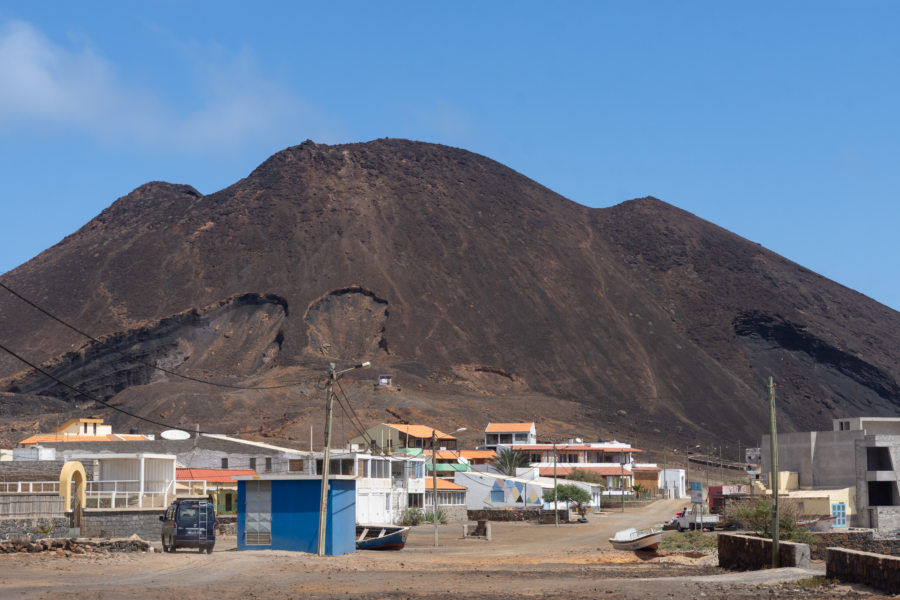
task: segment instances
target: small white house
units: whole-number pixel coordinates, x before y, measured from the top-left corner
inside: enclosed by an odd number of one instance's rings
[[[536,444],[536,430],[534,422],[529,423],[489,423],[485,429],[484,438],[484,447],[488,449],[496,450],[497,446],[501,444],[507,445],[518,444]]]

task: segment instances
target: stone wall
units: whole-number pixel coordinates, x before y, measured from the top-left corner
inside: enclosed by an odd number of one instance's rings
[[[836,578],[842,581],[852,583],[860,583],[891,594],[900,594],[900,557],[887,556],[879,554],[839,548],[826,548],[826,578]]]
[[[811,558],[819,560],[825,559],[826,548],[833,547],[887,555],[900,556],[900,539],[894,538],[881,538],[877,536],[875,531],[871,529],[862,529],[839,532],[816,532],[812,533],[817,542],[810,545]]]
[[[512,509],[494,509],[468,510],[468,521],[475,521],[483,520],[494,521],[538,521],[545,522],[545,519],[549,518],[549,522],[554,522],[552,510],[528,509],[510,508]],[[565,523],[569,521],[569,511],[563,509],[558,510],[559,517],[559,521]]]
[[[59,482],[60,473],[64,460],[33,461],[35,460],[15,460],[13,461],[3,461],[0,471],[0,481],[42,481]]]
[[[439,505],[438,509],[443,511],[448,522],[464,522],[468,520],[467,509],[465,505]]]
[[[0,520],[0,540],[13,540],[22,539],[33,540],[50,537],[57,538],[66,537],[70,532],[70,522],[68,517],[54,517],[50,518],[24,518],[4,519]],[[52,525],[52,529],[48,530]]]
[[[157,508],[144,510],[128,509],[84,509],[81,532],[84,537],[129,537],[136,534],[143,539],[154,541],[159,539],[161,535],[161,523],[158,518],[166,513],[164,509]]]
[[[772,539],[733,534],[718,534],[718,546],[719,566],[730,570],[756,570],[771,567]],[[810,564],[810,549],[808,545],[789,542],[779,542],[779,549],[780,567],[797,567],[808,568]]]

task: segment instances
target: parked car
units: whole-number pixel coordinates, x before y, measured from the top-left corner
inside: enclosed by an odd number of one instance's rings
[[[181,498],[174,501],[167,509],[165,514],[159,517],[162,523],[161,534],[162,547],[164,552],[175,552],[178,547],[191,548],[196,548],[201,552],[212,553],[215,543],[215,530],[216,522],[214,505],[206,498]]]

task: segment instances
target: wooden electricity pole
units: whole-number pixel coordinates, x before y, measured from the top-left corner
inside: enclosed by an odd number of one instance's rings
[[[334,385],[336,380],[335,363],[331,362],[329,367],[327,388],[326,409],[325,442],[323,455],[319,523],[317,556],[325,556],[326,532],[328,479],[330,464],[330,447],[332,423]]]
[[[773,502],[773,521],[772,554],[771,563],[773,568],[778,568],[779,564],[779,517],[778,488],[777,449],[775,405],[775,386],[772,378],[770,375],[768,386],[770,426],[771,482],[772,480]]]

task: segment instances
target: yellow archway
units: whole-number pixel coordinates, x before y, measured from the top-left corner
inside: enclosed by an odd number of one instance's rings
[[[86,481],[86,473],[83,465],[78,461],[68,461],[63,466],[60,473],[60,485],[59,492],[60,496],[64,498],[64,510],[67,512],[73,510],[73,499],[72,480],[75,479],[75,492],[77,496],[75,499],[75,506],[79,509],[83,508],[86,503],[85,485]]]

